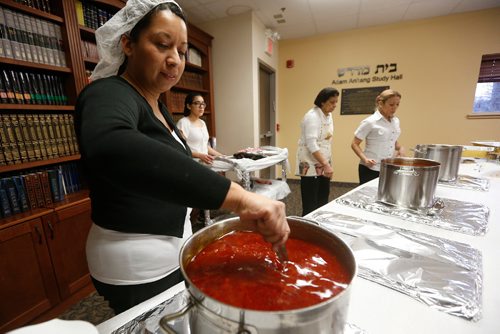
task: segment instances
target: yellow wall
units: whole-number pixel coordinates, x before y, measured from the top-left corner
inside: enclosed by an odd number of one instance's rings
[[[378,82],[332,85],[332,81],[338,79],[337,69],[369,64],[372,78],[377,64],[397,63],[397,74],[403,74],[402,80],[391,80],[386,83],[403,94],[397,114],[401,121],[402,134],[399,141],[408,149],[418,144],[469,144],[474,140],[500,140],[500,119],[465,119],[472,110],[475,89],[482,54],[500,53],[500,8],[489,10],[416,21],[318,36],[304,39],[279,41],[278,92],[280,129],[277,146],[289,148],[293,175],[300,122],[305,112],[311,107],[318,92],[324,87],[333,86],[339,89],[378,86],[385,85]],[[340,101],[332,116],[335,125],[333,144],[334,181],[345,182],[358,182],[357,171],[358,160],[350,147],[354,132],[360,121],[369,115],[340,115]],[[294,59],[295,67],[287,70],[285,63],[289,59]]]

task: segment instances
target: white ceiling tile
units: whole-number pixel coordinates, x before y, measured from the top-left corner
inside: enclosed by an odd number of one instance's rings
[[[402,20],[407,9],[407,4],[403,4],[393,6],[389,8],[383,9],[373,10],[369,12],[360,12],[358,20],[358,28],[364,27],[368,27],[377,25],[381,25],[399,22]]]
[[[462,0],[458,6],[456,7],[454,12],[457,13],[463,12],[480,10],[490,8],[496,7],[500,7],[500,0],[483,0],[479,1],[477,0]]]
[[[410,20],[420,19],[438,16],[442,16],[451,14],[453,10],[461,0],[441,0],[432,2],[428,1],[415,1],[411,3],[406,12],[403,19]]]
[[[322,34],[327,33],[343,31],[349,30],[357,28],[357,15],[351,15],[349,16],[333,17],[327,20],[323,20],[321,21],[317,20],[316,25],[318,32]]]
[[[314,15],[315,19],[320,20],[326,19],[330,17],[348,16],[357,15],[360,7],[361,0],[347,0],[325,1],[321,1],[309,0],[310,5],[312,14]]]

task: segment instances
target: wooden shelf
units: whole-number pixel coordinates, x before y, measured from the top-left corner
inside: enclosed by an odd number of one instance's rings
[[[49,213],[54,210],[51,208],[39,208],[30,210],[10,216],[4,218],[0,218],[0,230],[19,224],[32,219],[40,217]]]
[[[0,166],[0,173],[4,173],[8,172],[19,171],[41,167],[56,164],[67,162],[76,161],[80,159],[80,155],[72,155],[70,156],[60,157],[52,159],[42,160],[30,162],[26,162],[18,164],[4,166]]]
[[[174,90],[180,90],[188,92],[192,92],[209,93],[210,91],[211,90],[195,88],[182,86],[177,85],[171,89]]]
[[[18,66],[29,68],[46,70],[47,71],[55,72],[70,73],[72,72],[71,68],[67,67],[56,66],[36,63],[20,60],[10,58],[0,57],[0,63],[4,64],[8,64]]]
[[[27,13],[58,23],[63,23],[64,21],[62,17],[42,11],[10,0],[0,0],[0,4],[22,12]]]
[[[48,111],[74,111],[74,106],[70,105],[50,105],[28,104],[0,104],[0,109],[3,110],[9,109],[12,110],[27,110]]]

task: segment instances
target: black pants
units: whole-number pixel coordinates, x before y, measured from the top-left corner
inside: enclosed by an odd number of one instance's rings
[[[302,214],[304,216],[318,208],[328,203],[330,188],[330,179],[322,176],[318,176],[316,177],[313,176],[309,177],[301,177],[301,186],[302,208],[303,209]]]
[[[179,268],[169,275],[157,281],[149,283],[134,285],[113,285],[100,282],[92,277],[93,284],[99,294],[104,297],[104,299],[108,301],[111,308],[118,314],[136,305],[165,291],[183,280],[183,277]]]
[[[374,179],[379,177],[379,172],[377,171],[372,170],[369,168],[361,164],[360,163],[358,169],[359,179],[360,185],[368,182]]]

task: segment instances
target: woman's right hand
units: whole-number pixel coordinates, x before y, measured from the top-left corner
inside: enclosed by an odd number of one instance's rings
[[[378,163],[373,159],[364,159],[364,164],[368,167],[372,167]]]
[[[214,157],[208,154],[200,154],[199,159],[206,164],[211,165],[213,163]]]
[[[257,231],[263,236],[265,240],[273,245],[273,249],[277,250],[279,246],[284,245],[289,236],[290,230],[287,221],[285,207],[284,203],[247,191],[237,184],[233,182],[223,204],[223,208],[230,209],[239,215],[241,221],[250,221],[256,223]]]

